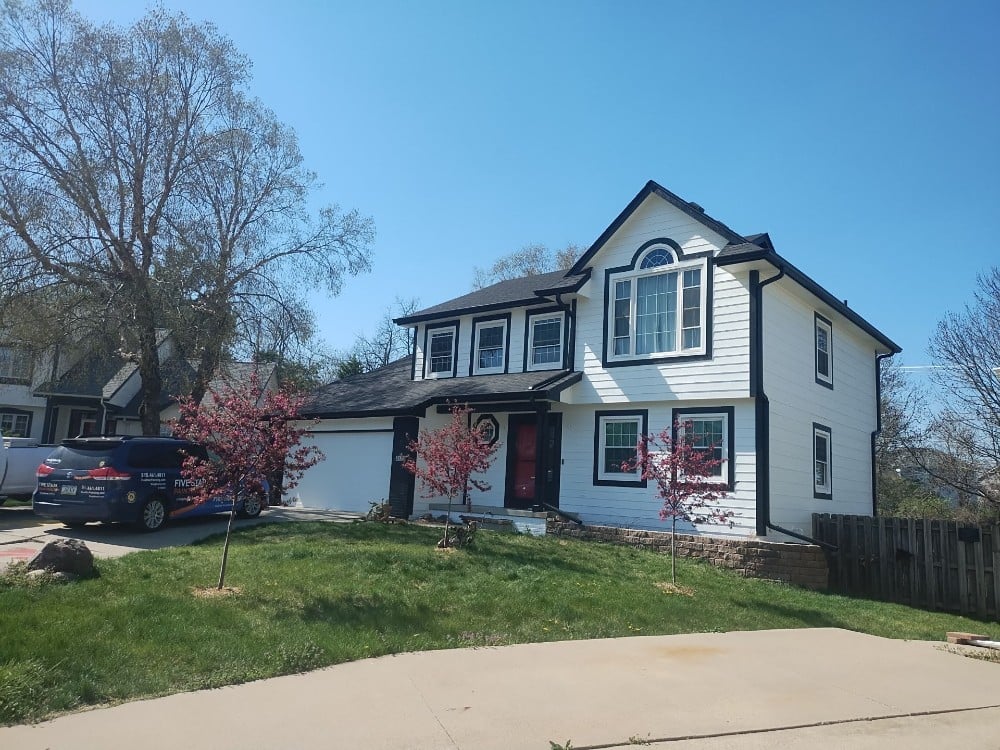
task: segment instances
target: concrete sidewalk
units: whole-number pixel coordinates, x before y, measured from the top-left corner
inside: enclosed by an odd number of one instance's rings
[[[44,724],[0,729],[0,747],[8,749],[212,748],[216,750],[267,748],[463,749],[474,750],[550,749],[549,741],[571,742],[574,749],[631,747],[639,743],[690,750],[787,746],[792,748],[881,747],[899,740],[911,748],[967,747],[1000,748],[1000,666],[945,652],[939,644],[889,640],[836,629],[820,629],[642,637],[414,653],[349,663],[306,674],[122,705],[65,716]]]

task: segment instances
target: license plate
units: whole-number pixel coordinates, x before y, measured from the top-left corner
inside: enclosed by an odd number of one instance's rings
[[[60,494],[65,495],[76,495],[78,489],[76,485],[60,485]]]

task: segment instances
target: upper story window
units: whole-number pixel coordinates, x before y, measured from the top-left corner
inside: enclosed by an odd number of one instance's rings
[[[32,356],[29,349],[16,346],[0,346],[0,381],[30,382],[32,375]]]
[[[434,328],[428,327],[426,335],[427,339],[425,354],[426,359],[425,376],[429,378],[451,377],[455,375],[457,336],[457,325],[448,325]]]
[[[507,320],[491,320],[476,323],[474,330],[474,349],[473,374],[491,374],[505,372],[506,366]]]
[[[534,370],[557,369],[563,367],[563,359],[565,312],[550,312],[528,313],[528,334],[526,354],[526,370]]]
[[[648,359],[706,352],[707,262],[705,258],[685,259],[679,251],[667,245],[654,246],[638,257],[632,267],[610,272],[608,311],[608,360]]]
[[[814,339],[815,343],[815,379],[818,384],[833,388],[832,363],[833,341],[832,322],[817,313],[815,317]]]

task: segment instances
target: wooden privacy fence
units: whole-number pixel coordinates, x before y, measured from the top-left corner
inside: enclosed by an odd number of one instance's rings
[[[843,594],[901,603],[921,608],[954,611],[982,618],[1000,619],[1000,525],[969,527],[950,521],[821,514],[813,514],[813,537],[834,545],[839,549],[829,552],[830,589]]]

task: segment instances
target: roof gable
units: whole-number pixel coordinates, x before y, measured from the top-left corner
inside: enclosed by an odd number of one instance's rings
[[[651,179],[589,248],[566,274],[573,275],[582,273],[594,257],[623,225],[650,196],[655,195],[664,200],[696,221],[715,232],[731,243],[743,243],[745,239],[726,225],[707,214],[702,207],[695,203],[686,201]]]

